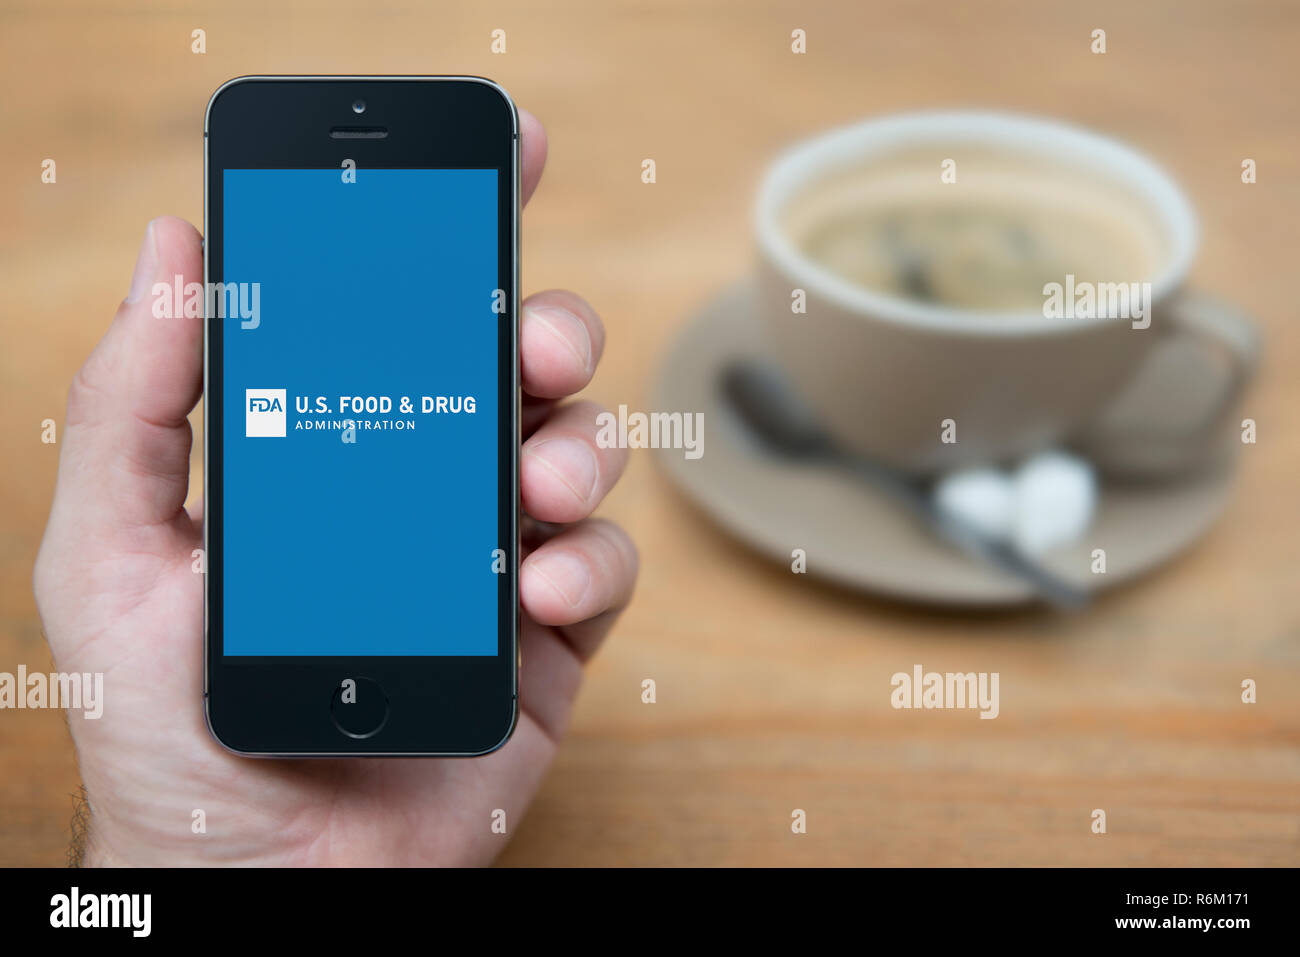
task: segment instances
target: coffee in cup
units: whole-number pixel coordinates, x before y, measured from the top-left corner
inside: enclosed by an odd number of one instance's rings
[[[965,310],[1035,311],[1043,307],[1043,286],[1073,274],[1078,282],[1107,283],[1149,280],[1169,253],[1143,202],[1120,186],[1007,154],[976,150],[963,151],[960,168],[952,168],[952,179],[942,179],[933,155],[906,152],[835,173],[789,199],[782,227],[795,245],[812,261],[854,284],[890,296]]]

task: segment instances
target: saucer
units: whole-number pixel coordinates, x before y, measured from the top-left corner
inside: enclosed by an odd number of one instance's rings
[[[703,412],[703,455],[688,460],[681,449],[657,449],[657,463],[683,492],[728,532],[789,568],[795,548],[804,550],[808,574],[896,599],[961,606],[1010,606],[1037,600],[1031,588],[1012,575],[975,561],[938,539],[881,491],[832,467],[789,462],[764,449],[722,399],[718,385],[723,368],[736,359],[768,360],[754,314],[755,287],[748,278],[726,289],[697,313],[673,344],[652,386],[652,410]],[[1226,506],[1236,456],[1229,456],[1221,465],[1161,484],[1121,483],[1100,478],[1098,502],[1092,524],[1081,540],[1041,555],[1042,564],[1063,578],[1094,593],[1126,582],[1166,562],[1201,536]],[[1093,549],[1105,549],[1105,573],[1093,573]]]

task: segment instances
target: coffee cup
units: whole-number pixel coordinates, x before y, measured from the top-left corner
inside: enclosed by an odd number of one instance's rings
[[[1119,471],[1161,474],[1196,465],[1252,373],[1258,350],[1253,327],[1236,309],[1185,288],[1198,243],[1197,218],[1179,186],[1150,159],[1113,139],[1052,120],[988,112],[924,112],[874,119],[798,144],[777,159],[762,182],[755,217],[759,256],[758,315],[773,357],[828,430],[843,446],[910,473],[929,474],[974,465],[1007,463],[1044,448],[1072,442]],[[1173,425],[1110,415],[1117,397],[1141,375],[1158,344],[1181,338],[1225,368],[1201,421]]]

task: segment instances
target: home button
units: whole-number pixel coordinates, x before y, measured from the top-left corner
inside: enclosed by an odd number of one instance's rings
[[[369,678],[344,678],[333,693],[331,704],[331,716],[338,729],[347,736],[357,739],[369,738],[382,729],[389,715],[388,700],[379,684]]]

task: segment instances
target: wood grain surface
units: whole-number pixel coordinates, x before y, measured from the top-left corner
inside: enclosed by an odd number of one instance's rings
[[[754,265],[749,215],[757,178],[776,150],[801,136],[874,114],[934,106],[991,106],[1058,116],[1114,134],[1151,153],[1183,183],[1200,212],[1204,243],[1192,279],[1257,316],[1266,339],[1265,364],[1244,412],[1259,422],[1226,514],[1192,552],[1080,616],[931,613],[834,590],[756,557],[718,531],[667,484],[643,450],[600,512],[630,528],[642,551],[642,578],[636,600],[590,669],[570,734],[536,802],[501,858],[503,864],[808,865],[1294,865],[1300,862],[1300,609],[1296,596],[1300,385],[1294,263],[1300,214],[1300,141],[1294,96],[1300,7],[1289,2],[913,3],[614,2],[482,3],[38,2],[0,4],[0,672],[50,665],[29,581],[51,494],[58,448],[40,443],[41,419],[62,420],[66,386],[124,296],[144,223],[165,212],[202,222],[202,115],[209,93],[230,76],[252,73],[475,73],[498,79],[549,127],[551,161],[523,223],[525,292],[559,285],[580,291],[602,312],[610,335],[591,398],[643,409],[656,363],[694,307]],[[61,864],[78,774],[64,719],[59,712],[0,711],[0,864]],[[918,661],[928,669],[1001,672],[1001,716],[891,710],[888,677]],[[40,184],[41,159],[57,159],[58,184]],[[1108,834],[1090,833],[1091,809],[1107,810]],[[791,809],[807,810],[808,834],[791,834]],[[1092,29],[1107,30],[1107,54],[1089,53]],[[1240,682],[1258,681],[1258,704],[1241,704]],[[792,29],[807,30],[808,53],[790,53]],[[1258,183],[1240,183],[1244,157],[1258,161]],[[489,53],[494,28],[507,30],[507,54]],[[658,704],[640,703],[645,677],[658,682]],[[207,54],[189,52],[194,28],[207,30]],[[642,159],[656,159],[658,183],[640,182]]]

